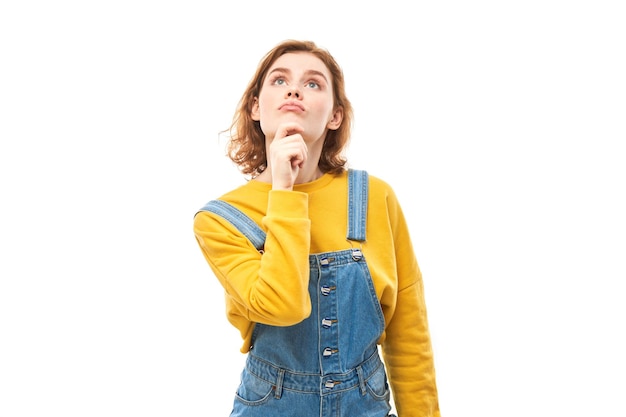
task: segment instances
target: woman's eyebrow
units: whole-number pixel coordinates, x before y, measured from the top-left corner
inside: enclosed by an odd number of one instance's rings
[[[270,75],[275,72],[281,72],[290,73],[290,70],[286,68],[278,67],[273,69],[267,74]]]
[[[308,75],[314,75],[318,76],[322,78],[328,83],[328,80],[324,74],[324,73],[321,72],[316,70],[309,70],[305,72]]]

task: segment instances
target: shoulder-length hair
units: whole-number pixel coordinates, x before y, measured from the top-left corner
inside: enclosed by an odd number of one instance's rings
[[[229,129],[230,137],[227,147],[227,154],[243,173],[253,178],[265,170],[267,166],[267,159],[265,143],[265,136],[261,129],[260,122],[252,119],[251,114],[255,98],[259,97],[263,82],[272,64],[282,55],[292,52],[308,52],[319,58],[327,67],[331,75],[335,110],[340,107],[343,111],[343,117],[341,125],[335,130],[328,130],[318,165],[321,171],[327,173],[337,173],[342,172],[347,161],[343,152],[350,138],[353,115],[353,110],[351,104],[346,95],[343,71],[329,52],[310,41],[287,40],[279,44],[269,51],[261,61],[254,75],[240,100]]]

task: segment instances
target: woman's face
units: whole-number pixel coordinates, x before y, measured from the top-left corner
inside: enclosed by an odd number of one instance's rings
[[[305,52],[296,52],[283,54],[271,65],[262,84],[261,91],[253,106],[252,115],[253,120],[260,121],[261,128],[267,140],[272,140],[279,125],[289,122],[299,124],[303,129],[302,136],[307,143],[325,139],[327,129],[337,129],[341,123],[342,115],[341,109],[334,109],[332,78],[325,64],[313,54]]]

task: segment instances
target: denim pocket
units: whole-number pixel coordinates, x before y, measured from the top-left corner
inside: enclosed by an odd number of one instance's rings
[[[390,392],[387,380],[387,378],[384,366],[380,366],[370,377],[366,382],[367,389],[371,396],[376,400],[385,401],[389,400],[390,396]]]
[[[240,385],[236,393],[236,399],[244,404],[249,406],[260,405],[268,401],[271,397],[274,385],[260,378],[244,369],[242,373]]]

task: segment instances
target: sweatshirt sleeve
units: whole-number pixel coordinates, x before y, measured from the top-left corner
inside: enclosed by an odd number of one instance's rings
[[[400,207],[392,193],[389,203],[390,219],[393,236],[397,270],[398,288],[395,309],[386,329],[386,336],[382,348],[399,417],[440,417],[434,365],[434,360],[429,331],[422,277],[413,249],[407,225]]]
[[[308,194],[292,191],[269,191],[267,213],[262,220],[262,227],[267,235],[263,253],[258,252],[245,236],[231,224],[219,216],[208,212],[199,212],[194,219],[194,234],[205,258],[226,292],[229,320],[244,333],[243,322],[255,322],[278,326],[286,326],[296,324],[310,315],[311,307],[308,291],[309,270],[310,222],[308,215]]]

